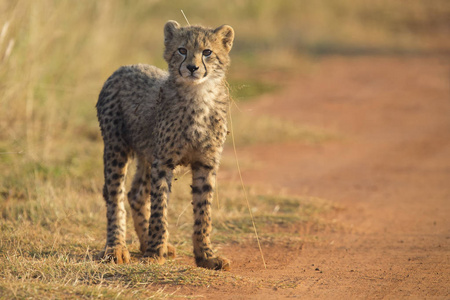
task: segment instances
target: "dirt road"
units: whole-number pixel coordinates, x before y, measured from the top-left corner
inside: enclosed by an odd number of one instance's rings
[[[257,167],[243,171],[244,181],[248,184],[262,185],[287,190],[287,193],[322,197],[343,207],[333,217],[344,226],[341,231],[318,233],[321,241],[297,250],[274,247],[264,248],[268,269],[264,271],[257,248],[232,246],[225,247],[220,251],[233,259],[233,273],[261,279],[295,282],[296,288],[270,289],[252,287],[236,289],[226,286],[192,291],[191,295],[201,295],[227,299],[321,298],[325,299],[384,298],[450,298],[450,60],[443,58],[407,58],[365,57],[361,58],[329,58],[319,62],[310,74],[293,78],[281,94],[266,96],[261,100],[244,106],[244,113],[278,116],[296,123],[324,128],[339,133],[343,138],[316,146],[293,143],[259,146],[238,149],[240,161],[250,160]],[[229,148],[225,156],[234,155]]]

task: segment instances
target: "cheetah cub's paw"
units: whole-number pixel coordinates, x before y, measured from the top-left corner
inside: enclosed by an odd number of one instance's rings
[[[231,269],[231,265],[230,267],[231,262],[227,259],[223,257],[219,256],[215,257],[213,257],[208,259],[202,258],[196,258],[196,263],[198,267],[202,267],[208,269],[215,270],[219,270],[230,271]]]
[[[165,255],[161,256],[155,253],[149,252],[151,251],[147,251],[145,252],[143,258],[142,256],[141,262],[148,264],[164,264],[166,260],[166,258],[172,259],[176,257],[176,250],[174,246],[170,244],[167,244],[167,251]]]
[[[176,256],[176,251],[175,247],[171,244],[168,244],[167,247],[167,255],[169,259],[174,259]]]
[[[105,250],[100,253],[97,258],[102,261],[105,262],[110,262],[118,264],[130,263],[130,254],[126,246],[118,245],[117,246],[111,247],[112,246],[107,246]]]
[[[140,259],[140,261],[144,264],[157,264],[161,265],[165,263],[166,259],[164,257],[156,256],[145,256]]]

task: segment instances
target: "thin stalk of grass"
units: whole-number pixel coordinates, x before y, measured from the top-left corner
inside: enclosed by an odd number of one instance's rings
[[[231,112],[231,105],[230,103],[229,114],[230,123],[231,131],[231,135],[234,152],[236,160],[236,164],[240,179],[240,180],[242,187],[243,192],[246,200],[248,211],[250,215],[255,235],[260,252],[262,261],[265,269],[267,269],[267,268],[264,257],[257,231],[253,216],[250,206],[246,190],[240,169],[239,162],[237,155],[236,146],[234,138],[233,126]]]

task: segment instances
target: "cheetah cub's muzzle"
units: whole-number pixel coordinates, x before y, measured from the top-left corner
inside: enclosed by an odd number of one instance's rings
[[[202,51],[198,51],[191,50],[190,52],[187,48],[179,47],[177,52],[183,59],[178,70],[180,77],[190,82],[196,83],[200,83],[206,80],[208,75],[208,71],[209,57],[213,54],[212,50],[208,49]]]

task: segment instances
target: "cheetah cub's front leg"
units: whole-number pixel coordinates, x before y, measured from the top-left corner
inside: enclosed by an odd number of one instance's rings
[[[211,213],[211,207],[213,196],[213,190],[215,186],[215,180],[216,168],[199,163],[192,163],[192,170],[193,178],[192,189],[193,199],[194,225],[193,242],[195,259],[197,266],[209,269],[218,270],[230,270],[230,261],[223,257],[215,255],[211,246],[210,235],[212,230]]]
[[[151,213],[149,223],[148,241],[147,248],[144,254],[144,259],[151,263],[157,263],[161,264],[165,262],[166,258],[175,256],[175,248],[168,243],[168,236],[169,238],[168,228],[167,211],[169,195],[171,188],[171,183],[173,175],[173,170],[166,164],[162,164],[159,160],[155,160],[151,168]]]

